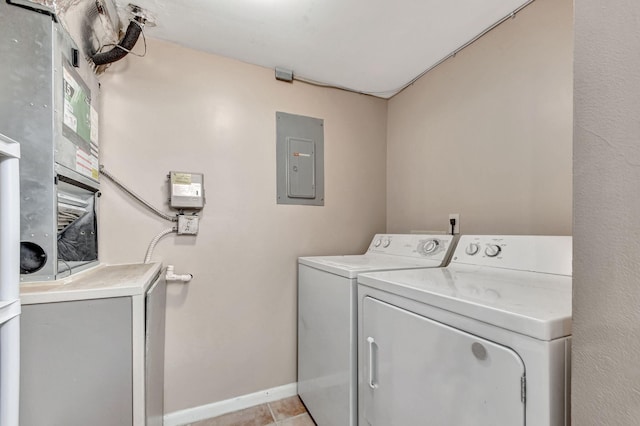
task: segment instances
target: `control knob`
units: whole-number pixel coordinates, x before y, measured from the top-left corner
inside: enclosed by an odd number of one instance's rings
[[[478,244],[476,243],[471,243],[466,247],[465,252],[466,254],[472,256],[478,253],[478,252],[480,248]]]
[[[385,248],[389,247],[389,246],[391,243],[391,239],[388,238],[383,241],[382,246]]]
[[[377,239],[376,241],[375,239],[374,246],[375,248],[376,246],[376,248],[380,246],[382,242],[382,240],[381,239]]]
[[[424,255],[428,255],[434,253],[439,247],[440,243],[438,240],[432,239],[433,240],[429,240],[422,243],[420,249],[419,248],[420,253]]]
[[[486,247],[485,251],[485,255],[489,257],[494,257],[498,256],[501,252],[501,247],[495,244],[491,244]]]

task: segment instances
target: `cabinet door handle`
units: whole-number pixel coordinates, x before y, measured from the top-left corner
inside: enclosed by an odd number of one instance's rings
[[[367,340],[369,348],[369,375],[368,384],[371,389],[375,389],[378,388],[378,384],[374,382],[374,377],[375,367],[374,369],[375,360],[374,349],[375,341],[373,337],[368,337]]]

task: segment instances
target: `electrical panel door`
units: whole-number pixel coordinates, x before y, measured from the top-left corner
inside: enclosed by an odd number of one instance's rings
[[[277,112],[276,116],[277,126],[276,157],[277,181],[277,204],[283,204],[324,205],[324,143],[323,120],[315,118]]]

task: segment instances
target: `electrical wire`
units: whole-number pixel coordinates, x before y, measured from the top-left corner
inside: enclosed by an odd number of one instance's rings
[[[178,220],[176,216],[172,216],[161,211],[153,206],[123,184],[106,170],[103,165],[99,165],[99,173],[108,179],[120,189],[158,216],[168,221],[175,222]]]
[[[67,268],[68,274],[67,276],[71,276],[72,274],[72,269],[68,263],[64,260],[60,258],[59,257],[58,262],[61,262],[65,264]],[[56,277],[59,278],[61,277]]]
[[[304,77],[299,77],[294,75],[293,80],[301,82],[307,84],[319,87],[336,89],[358,94],[370,96],[375,96],[375,93],[384,93],[382,92],[368,92],[351,89],[345,86],[336,85],[328,83],[325,83]]]
[[[389,95],[392,97],[398,94],[413,84],[426,74],[447,60],[454,57],[463,50],[509,19],[514,19],[516,14],[537,0],[528,0],[527,2],[516,9],[493,24],[486,28],[477,35],[467,42],[410,80],[397,88],[383,91],[376,91],[356,90],[343,86],[326,83],[304,77],[293,76],[293,80],[320,87],[337,89],[359,94],[380,97],[384,97],[384,95]]]
[[[163,237],[172,233],[177,232],[177,228],[168,228],[162,231],[153,238],[148,247],[144,261],[145,264],[150,263],[153,252],[155,248],[158,243]]]

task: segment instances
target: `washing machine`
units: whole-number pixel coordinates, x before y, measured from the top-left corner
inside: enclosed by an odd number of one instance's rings
[[[357,276],[364,272],[420,268],[443,267],[449,259],[455,242],[455,237],[448,235],[395,234],[391,235],[375,235],[365,255],[306,257],[299,258],[298,305],[298,394],[318,426],[357,426]]]
[[[461,236],[448,267],[443,268],[367,273],[358,276],[359,346],[359,426],[525,426],[553,426],[570,425],[570,369],[572,284],[571,273],[572,237],[530,236]]]

